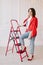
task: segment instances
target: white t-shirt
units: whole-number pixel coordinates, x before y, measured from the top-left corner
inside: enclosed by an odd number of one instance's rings
[[[27,29],[30,23],[30,21],[32,17],[30,17],[27,21],[26,27]]]

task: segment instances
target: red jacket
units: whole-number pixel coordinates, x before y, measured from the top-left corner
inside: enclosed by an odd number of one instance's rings
[[[27,31],[25,32],[32,31],[31,37],[35,37],[37,35],[37,31],[38,23],[38,19],[36,17],[32,17],[32,18],[28,27],[29,28],[25,30]],[[27,22],[28,19],[29,18],[25,19],[24,23]],[[25,25],[26,25],[26,24],[25,23]]]

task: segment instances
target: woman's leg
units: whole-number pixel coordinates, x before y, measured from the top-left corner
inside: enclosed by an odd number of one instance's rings
[[[29,54],[28,61],[31,61],[33,59],[34,51],[34,45],[35,37],[34,37],[30,39],[29,51]]]
[[[24,47],[24,39],[27,38],[28,38],[30,32],[26,32],[20,36],[19,41],[21,44],[21,48],[23,51]]]
[[[29,52],[32,56],[34,53],[34,47],[35,37],[34,37],[30,39],[29,51]]]
[[[28,38],[30,32],[26,32],[20,36],[19,41],[21,44],[24,44],[24,39],[27,38]]]

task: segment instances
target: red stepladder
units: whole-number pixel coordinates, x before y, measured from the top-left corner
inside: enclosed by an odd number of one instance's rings
[[[9,37],[7,45],[6,51],[5,55],[7,55],[7,54],[10,49],[9,50],[9,45],[12,39],[13,43],[14,41],[11,51],[12,49],[12,54],[14,50],[14,46],[16,50],[16,51],[20,56],[21,63],[23,60],[23,58],[27,56],[28,58],[28,54],[25,46],[24,44],[24,50],[22,50],[22,53],[20,47],[21,47],[21,43],[18,42],[19,38],[19,33],[21,36],[21,31],[19,26],[18,23],[18,21],[13,19],[11,20],[10,21],[11,25]],[[13,22],[17,22],[16,23],[18,25],[17,28],[15,30],[14,27],[15,24],[13,26]],[[25,53],[25,56],[22,56],[23,53]]]

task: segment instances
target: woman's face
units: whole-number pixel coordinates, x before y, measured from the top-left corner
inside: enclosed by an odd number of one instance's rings
[[[28,17],[32,16],[32,13],[31,8],[28,12]]]

